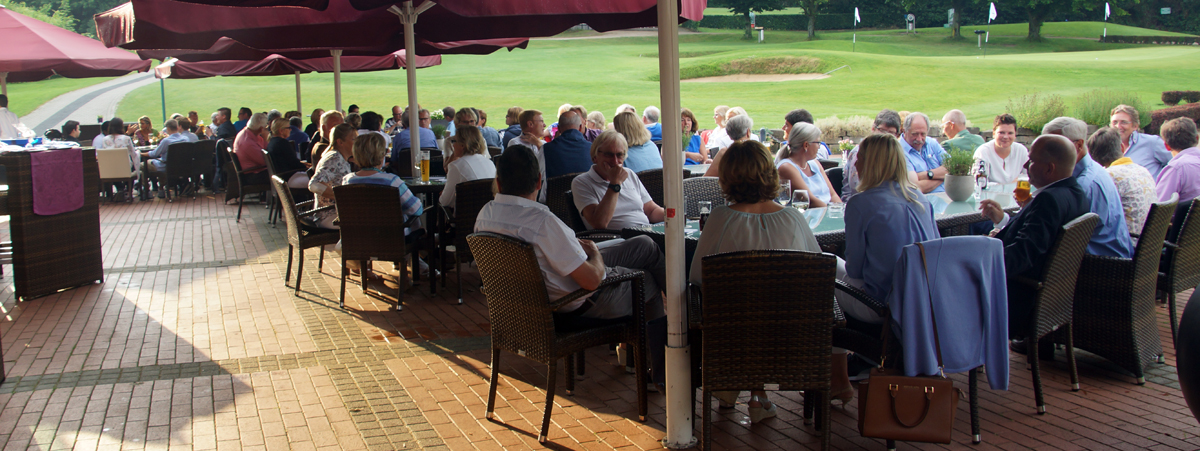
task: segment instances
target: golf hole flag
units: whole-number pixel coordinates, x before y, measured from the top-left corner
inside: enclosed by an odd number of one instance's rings
[[[997,10],[993,1],[990,5],[988,23],[990,23],[997,18]],[[985,42],[988,42],[990,35],[990,29],[985,35]]]
[[[854,24],[856,29],[857,23],[861,23],[861,19],[859,14],[859,10],[856,6],[854,12]],[[856,34],[855,32],[852,36],[852,43],[856,43]]]

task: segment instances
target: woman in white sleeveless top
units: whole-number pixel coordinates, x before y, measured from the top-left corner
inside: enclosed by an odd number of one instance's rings
[[[814,125],[798,121],[791,129],[786,145],[781,146],[776,159],[780,180],[791,180],[791,190],[808,189],[811,207],[824,207],[831,203],[842,203],[840,196],[831,188],[831,184],[816,156],[820,149],[821,135],[820,129]]]

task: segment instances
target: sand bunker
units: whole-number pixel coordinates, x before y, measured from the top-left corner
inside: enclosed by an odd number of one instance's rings
[[[773,82],[803,80],[814,80],[828,78],[831,76],[824,74],[737,74],[733,75],[710,77],[706,77],[682,80],[682,82],[700,82],[704,83],[711,82]]]

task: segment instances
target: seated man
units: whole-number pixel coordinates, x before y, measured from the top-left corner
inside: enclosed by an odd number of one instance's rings
[[[855,163],[859,149],[858,144],[843,157],[846,162],[844,166],[843,185],[841,197],[845,202],[858,193],[857,188],[859,179]],[[901,118],[896,111],[889,109],[883,109],[877,114],[872,126],[872,133],[880,133],[889,134],[899,139],[901,135]]]
[[[977,148],[985,143],[984,139],[980,135],[975,135],[969,132],[966,124],[967,120],[965,115],[961,110],[953,109],[946,113],[942,118],[943,136],[948,138],[940,144],[947,153],[953,150],[961,150],[973,154]]]
[[[1040,191],[1027,203],[1015,217],[1009,217],[998,203],[992,200],[981,201],[982,215],[996,224],[999,230],[995,237],[1003,241],[1005,270],[1009,278],[1020,275],[1034,279],[1040,279],[1045,263],[1045,257],[1056,241],[1063,225],[1088,212],[1089,201],[1073,175],[1076,158],[1074,145],[1064,137],[1056,135],[1042,135],[1032,143],[1027,167],[1030,183]],[[1019,284],[1009,283],[1009,332],[1011,337],[1022,334],[1032,310],[1032,296],[1022,295],[1024,289]]]
[[[643,123],[651,134],[651,141],[661,142],[662,138],[662,124],[659,123],[661,112],[656,106],[649,106],[644,109],[642,119]]]
[[[575,110],[568,110],[559,116],[559,134],[553,141],[546,143],[543,147],[547,179],[561,175],[588,171],[591,167],[590,144],[583,134],[583,119]]]
[[[168,155],[168,148],[171,144],[184,142],[188,142],[187,137],[180,130],[178,122],[174,119],[170,119],[165,122],[165,129],[169,136],[162,139],[156,148],[148,152],[142,152],[143,166],[142,172],[157,179],[157,174],[165,174]],[[143,181],[143,189],[145,189],[146,179],[151,177],[145,177]],[[158,197],[162,198],[164,194],[160,192]]]
[[[590,150],[593,164],[590,170],[576,177],[572,182],[574,202],[588,229],[620,229],[633,226],[662,222],[666,216],[664,208],[655,203],[635,173],[622,165],[628,151],[625,137],[615,130],[605,130],[592,144]]]
[[[1198,134],[1196,125],[1192,119],[1185,117],[1171,119],[1161,127],[1160,134],[1166,144],[1167,149],[1176,154],[1162,169],[1156,181],[1156,188],[1158,201],[1168,201],[1173,194],[1179,194],[1179,204],[1184,205],[1190,202],[1200,194],[1200,151],[1197,147]]]
[[[637,270],[645,270],[644,298],[636,301],[646,302],[646,317],[647,321],[665,316],[660,292],[665,280],[665,258],[656,244],[647,237],[637,237],[599,251],[594,242],[575,238],[574,232],[551,212],[548,207],[534,200],[542,184],[533,151],[521,146],[512,146],[495,159],[497,165],[496,182],[498,193],[493,201],[485,205],[478,215],[475,225],[475,232],[491,232],[510,236],[528,243],[534,247],[550,300],[556,300],[580,288],[595,290],[603,279]],[[631,284],[623,283],[600,289],[587,298],[563,306],[558,311],[581,324],[625,317],[632,315]],[[649,349],[656,382],[662,382],[662,351],[666,336],[652,333]]]
[[[908,165],[908,169],[916,174],[918,186],[924,194],[935,192],[945,192],[943,181],[948,172],[943,165],[943,159],[947,154],[936,140],[928,136],[929,122],[928,116],[919,112],[912,112],[904,120],[904,132],[901,138],[901,142]]]
[[[1073,175],[1089,201],[1089,210],[1101,217],[1087,248],[1087,253],[1091,255],[1131,258],[1133,254],[1133,246],[1129,230],[1124,218],[1124,211],[1116,185],[1106,170],[1092,159],[1088,153],[1085,141],[1087,137],[1087,124],[1078,119],[1067,117],[1059,117],[1052,120],[1044,126],[1042,131],[1044,135],[1052,134],[1064,136],[1073,143],[1076,154],[1076,163],[1073,169]]]
[[[1162,169],[1172,158],[1172,154],[1165,148],[1163,140],[1158,136],[1141,133],[1140,116],[1138,110],[1128,105],[1121,104],[1113,108],[1110,114],[1110,126],[1117,129],[1121,136],[1121,143],[1124,156],[1129,158],[1135,163],[1147,169],[1153,177],[1157,178]]]
[[[436,136],[430,128],[431,122],[431,117],[428,109],[419,109],[418,114],[419,124],[418,138],[419,148],[438,148]],[[392,137],[392,149],[394,157],[397,150],[402,149],[407,149],[411,146],[410,137],[410,130],[405,128]],[[402,115],[402,126],[407,127],[410,123],[407,109]]]

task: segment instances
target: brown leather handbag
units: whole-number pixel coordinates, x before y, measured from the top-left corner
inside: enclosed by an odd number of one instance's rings
[[[872,370],[869,379],[859,383],[859,409],[858,428],[861,435],[867,437],[903,441],[943,443],[950,443],[954,420],[961,391],[942,372],[943,365],[936,323],[933,311],[932,296],[930,292],[930,313],[933,320],[935,346],[939,371],[939,376],[905,376],[894,370],[882,369],[882,357],[880,367]],[[917,243],[920,248],[928,282],[928,269],[923,246]],[[883,331],[883,349],[887,349],[888,326]]]

